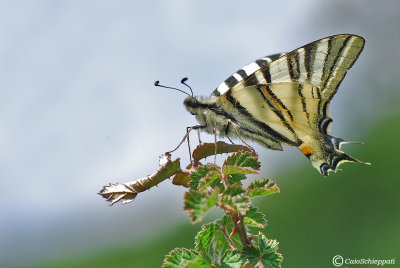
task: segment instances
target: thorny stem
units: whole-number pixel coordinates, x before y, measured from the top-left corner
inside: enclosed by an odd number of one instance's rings
[[[247,235],[246,228],[244,224],[243,217],[242,215],[235,213],[233,215],[231,214],[232,219],[235,227],[236,228],[238,233],[243,247],[246,247],[251,244],[251,243]]]
[[[232,220],[240,238],[243,247],[247,247],[251,243],[247,235],[246,228],[244,223],[243,216],[239,214],[232,211],[228,210],[222,206],[219,206],[223,209],[229,212],[231,216]],[[226,176],[221,170],[221,179],[226,189],[229,185],[227,178],[227,174]]]
[[[244,223],[243,216],[231,210],[230,208],[220,204],[215,205],[228,212],[229,212],[230,215],[234,224],[235,229],[236,229],[242,244],[243,248],[246,247],[252,243],[247,235],[247,233],[246,228]],[[230,240],[228,239],[227,238],[228,243]]]
[[[221,231],[228,242],[232,250],[236,250],[237,249],[236,245],[235,245],[227,232],[225,227],[224,226],[220,228],[219,227],[220,231]]]

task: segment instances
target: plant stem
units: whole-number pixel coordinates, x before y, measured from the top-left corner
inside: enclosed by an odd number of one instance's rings
[[[222,167],[220,172],[221,176],[221,179],[223,184],[225,188],[225,189],[229,187],[228,178],[227,180],[227,175],[225,175],[222,171]]]
[[[237,249],[236,245],[235,245],[227,232],[225,227],[224,226],[220,228],[219,229],[221,230],[229,244],[232,250],[236,250]]]
[[[246,247],[251,244],[251,243],[247,235],[247,233],[245,225],[243,220],[243,216],[239,214],[235,213],[236,214],[231,215],[232,219],[241,241],[243,247]]]

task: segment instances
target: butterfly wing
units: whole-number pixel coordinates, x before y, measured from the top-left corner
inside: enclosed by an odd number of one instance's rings
[[[354,35],[342,34],[324,38],[306,45],[291,52],[287,53],[276,54],[256,60],[239,70],[219,85],[212,95],[219,96],[230,90],[260,84],[265,84],[281,82],[298,82],[317,86],[320,90],[313,93],[321,95],[319,126],[321,132],[326,133],[332,120],[328,114],[329,103],[347,72],[357,59],[364,46],[365,40],[361,37]]]
[[[257,141],[258,135],[264,135],[267,145],[274,145],[275,149],[280,149],[280,143],[296,146],[310,159],[312,163],[323,175],[327,175],[329,170],[335,170],[340,163],[346,161],[360,162],[339,150],[341,140],[327,135],[329,125],[332,121],[328,113],[329,102],[336,92],[347,71],[357,59],[364,46],[364,39],[354,35],[336,35],[319,40],[283,55],[275,54],[271,58],[265,57],[246,66],[231,76],[214,91],[213,96],[219,96],[219,104],[232,112],[236,112],[235,116],[241,118],[239,128],[244,127],[249,131],[241,133],[245,136]]]

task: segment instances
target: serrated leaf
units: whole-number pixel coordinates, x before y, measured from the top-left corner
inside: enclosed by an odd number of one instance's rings
[[[241,252],[237,250],[233,251],[232,250],[228,250],[225,254],[222,260],[222,266],[220,267],[229,268],[241,268],[246,261],[246,257],[242,256]]]
[[[277,268],[281,267],[283,259],[283,255],[277,252],[278,248],[278,242],[275,240],[268,240],[264,234],[260,233],[252,242],[252,246],[246,248],[242,251],[247,257],[250,263],[254,265],[257,263],[261,263],[265,267]]]
[[[241,184],[241,181],[247,178],[246,177],[244,174],[230,174],[227,176],[228,182],[228,184]]]
[[[258,157],[256,153],[254,152],[246,152],[240,151],[238,152],[233,154],[229,157],[225,161],[223,166],[231,166],[246,167],[251,168],[258,171],[261,165],[259,161],[258,162]]]
[[[267,239],[263,233],[259,232],[259,234],[255,240],[254,243],[259,248],[260,252],[264,254],[267,253],[274,252],[278,250],[278,246],[279,244],[276,240],[268,239]]]
[[[197,190],[199,185],[200,180],[208,174],[208,172],[212,171],[216,169],[215,166],[211,166],[207,165],[209,166],[202,166],[198,168],[195,172],[191,173],[189,177],[190,181],[190,188]]]
[[[245,167],[235,166],[225,165],[223,168],[223,172],[225,175],[234,174],[258,174],[258,171],[254,169],[249,167]]]
[[[184,201],[184,208],[189,214],[189,216],[192,222],[195,223],[199,221],[204,217],[205,213],[217,203],[218,199],[218,192],[214,191],[212,192],[202,193],[196,190],[191,189],[185,194]]]
[[[246,213],[250,206],[250,200],[245,193],[245,192],[241,186],[237,185],[231,185],[223,192],[219,199],[219,205],[226,210],[244,215]]]
[[[260,228],[265,228],[267,224],[267,221],[265,216],[258,208],[254,207],[249,207],[251,208],[247,211],[245,216],[244,217],[244,222],[246,226]]]
[[[271,252],[270,254],[266,254],[262,256],[261,263],[265,266],[263,267],[279,268],[281,267],[283,259],[283,255],[281,253],[277,252]]]
[[[281,266],[283,259],[283,255],[277,252],[279,243],[275,240],[268,240],[263,234],[259,236],[259,249],[261,253],[261,263],[266,267],[270,267],[275,268],[281,267]]]
[[[163,263],[163,268],[175,268],[188,267],[188,265],[194,263],[195,261],[196,263],[199,258],[199,256],[197,252],[193,250],[184,248],[177,248],[172,251],[167,255],[166,256]]]
[[[261,181],[257,180],[251,183],[247,188],[247,192],[250,197],[264,196],[267,195],[279,192],[280,190],[278,186],[271,180],[267,178],[266,178],[262,180]]]
[[[215,189],[216,187],[223,191],[224,187],[221,180],[221,175],[219,171],[211,170],[200,180],[198,188],[200,191],[204,191],[205,190],[209,187]]]
[[[198,233],[195,238],[195,247],[196,251],[200,254],[205,262],[213,265],[220,266],[223,257],[225,253],[230,247],[222,232],[219,228],[217,224],[212,223],[201,226],[203,227]]]
[[[254,266],[258,261],[260,256],[260,252],[259,252],[258,248],[257,248],[253,245],[245,247],[244,247],[242,251],[243,256],[245,256],[248,262],[251,266],[249,267],[254,267]]]
[[[222,218],[217,220],[214,222],[219,228],[224,227],[229,227],[229,225],[233,226],[233,224],[231,216],[227,213],[225,213],[222,217]]]
[[[199,258],[192,262],[186,265],[184,268],[210,268],[210,265],[205,263],[201,257],[199,257]]]
[[[231,185],[222,193],[225,195],[229,195],[233,197],[243,194],[246,191],[239,185]]]
[[[205,251],[209,246],[213,237],[215,232],[219,232],[219,228],[217,224],[213,223],[209,223],[211,224],[206,224],[202,226],[202,228],[197,234],[195,238],[195,248],[198,252]]]
[[[253,149],[249,147],[241,145],[229,144],[222,141],[220,141],[216,143],[204,143],[199,145],[193,152],[194,166],[196,166],[198,162],[199,161],[209,156],[215,155],[215,151],[217,154],[237,152],[238,150],[245,151],[253,151]],[[215,146],[217,146],[217,151],[215,150]]]

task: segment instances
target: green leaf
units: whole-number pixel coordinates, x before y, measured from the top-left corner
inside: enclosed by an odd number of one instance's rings
[[[241,215],[245,215],[250,206],[250,200],[245,193],[244,189],[239,185],[230,185],[223,193],[221,197],[220,195],[219,201],[219,205],[226,210],[231,212],[235,212],[241,214]]]
[[[261,164],[258,162],[258,158],[256,153],[254,152],[246,152],[240,151],[238,152],[233,154],[229,157],[228,157],[224,163],[224,167],[227,166],[231,166],[244,167],[251,168],[255,170],[259,170]]]
[[[190,264],[194,262],[201,261],[201,259],[196,251],[184,248],[177,248],[172,251],[167,255],[166,256],[163,263],[163,268],[175,268],[186,267]]]
[[[242,255],[245,256],[251,266],[249,267],[253,267],[258,261],[260,256],[260,253],[258,249],[253,245],[246,247],[244,247],[242,251]]]
[[[207,175],[207,173],[211,171],[216,169],[215,166],[201,166],[194,172],[190,174],[190,187],[195,190],[197,190],[200,180]]]
[[[224,187],[221,180],[221,175],[219,171],[211,170],[199,181],[199,185],[198,187],[200,191],[204,191],[205,190],[209,187],[215,189],[216,187],[220,189],[221,191],[224,190]]]
[[[279,192],[280,190],[278,186],[271,180],[267,178],[264,179],[260,181],[257,180],[251,183],[247,188],[247,192],[250,197],[264,196],[267,195]]]
[[[184,201],[184,210],[188,211],[192,223],[195,223],[199,221],[204,217],[205,213],[217,203],[218,199],[218,192],[214,191],[212,192],[202,193],[196,190],[191,189],[185,194]]]
[[[210,224],[203,225],[202,228],[197,234],[195,238],[195,249],[200,252],[207,250],[211,242],[215,232],[220,232],[218,225],[214,223],[210,223]]]
[[[217,220],[214,222],[219,228],[224,227],[226,228],[230,226],[231,228],[233,225],[233,224],[231,216],[227,213],[225,213],[221,219]]]
[[[259,249],[261,254],[261,263],[266,267],[281,267],[281,264],[283,260],[283,255],[277,252],[279,243],[275,240],[269,240],[266,238],[264,234],[260,234],[258,238]]]
[[[250,207],[250,209],[249,209],[244,217],[244,221],[245,225],[250,226],[248,227],[264,228],[266,227],[267,221],[264,214],[257,208],[255,207]]]
[[[254,169],[249,167],[232,166],[226,165],[228,166],[224,166],[223,171],[223,173],[227,175],[232,174],[258,174],[258,171]]]
[[[283,259],[283,255],[277,252],[278,248],[278,242],[275,240],[268,240],[265,235],[260,232],[256,238],[252,242],[251,246],[244,249],[242,253],[246,256],[250,263],[250,264],[254,265],[260,263],[265,267],[277,268],[281,267]]]
[[[283,255],[281,253],[275,252],[271,252],[273,253],[263,255],[261,261],[261,263],[265,266],[263,267],[279,268],[281,267],[283,259]]]
[[[254,244],[258,247],[261,253],[264,254],[277,251],[278,249],[278,245],[279,243],[275,240],[271,240],[267,239],[263,233],[259,232],[259,234],[255,240],[254,239]]]
[[[225,195],[229,195],[233,197],[236,196],[243,194],[246,191],[239,185],[231,185],[222,193]]]
[[[242,267],[245,262],[246,262],[246,258],[242,255],[240,251],[236,250],[235,251],[229,250],[225,253],[225,254],[222,260],[222,266],[220,267],[229,268],[238,268]]]
[[[192,262],[185,266],[183,267],[188,268],[210,268],[210,265],[205,263],[204,262],[202,258],[200,257],[194,262]]]
[[[195,241],[195,248],[199,253],[202,257],[205,262],[209,264],[212,264],[217,266],[221,266],[222,259],[225,253],[230,247],[222,232],[219,228],[217,224],[213,223],[203,225],[201,229],[196,236]]]
[[[228,174],[227,179],[228,179],[228,183],[231,184],[241,184],[241,180],[247,179],[245,178],[247,177],[243,174]]]

